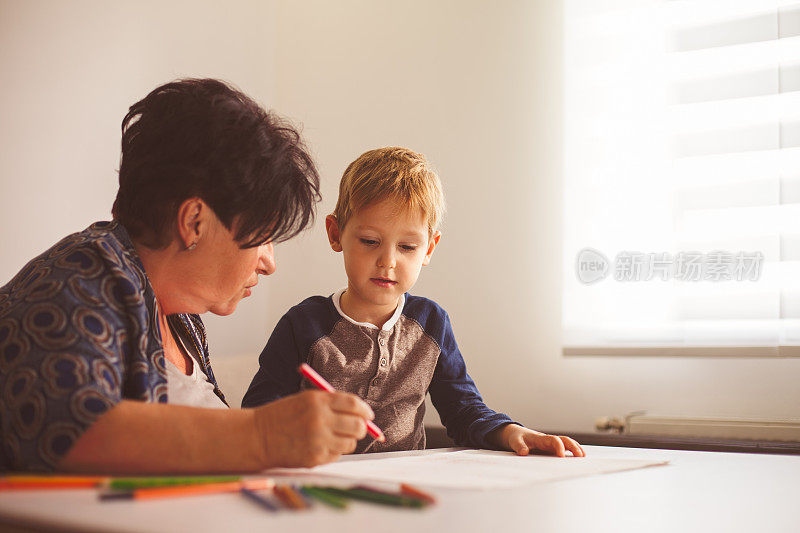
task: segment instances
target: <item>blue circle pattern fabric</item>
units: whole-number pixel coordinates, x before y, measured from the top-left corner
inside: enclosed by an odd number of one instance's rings
[[[125,228],[116,222],[98,222],[81,232],[70,235],[27,264],[0,292],[0,471],[52,471],[77,440],[96,419],[123,399],[164,403],[168,402],[165,360],[157,319],[154,293]],[[218,396],[225,401],[211,370],[205,330],[199,315],[170,315],[170,322],[182,339],[187,340]]]

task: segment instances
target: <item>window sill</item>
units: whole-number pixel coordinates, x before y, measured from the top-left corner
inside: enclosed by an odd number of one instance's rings
[[[627,346],[621,347],[599,346],[564,346],[562,352],[563,356],[648,356],[671,357],[725,357],[790,358],[800,358],[800,346],[664,346]]]

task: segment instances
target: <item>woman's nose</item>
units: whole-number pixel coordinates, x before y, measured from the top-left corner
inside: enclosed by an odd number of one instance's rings
[[[264,275],[269,275],[275,272],[277,268],[276,260],[274,254],[274,248],[272,243],[267,243],[260,246],[259,253],[258,273]]]

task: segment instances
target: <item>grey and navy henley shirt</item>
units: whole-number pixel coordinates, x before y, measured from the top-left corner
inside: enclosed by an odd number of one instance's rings
[[[386,442],[380,443],[368,437],[358,443],[356,452],[422,449],[426,446],[424,428],[425,398],[428,392],[449,435],[458,445],[484,448],[493,447],[486,439],[490,431],[513,421],[507,416],[489,409],[484,403],[474,382],[467,373],[465,363],[457,345],[447,313],[436,303],[423,297],[404,295],[392,317],[380,328],[372,324],[355,322],[342,311],[339,302],[343,289],[329,297],[313,296],[291,308],[279,321],[259,359],[260,367],[242,401],[242,407],[259,406],[312,386],[302,381],[297,369],[302,362],[308,363],[338,390],[350,392],[364,399],[375,412],[375,423],[385,432]]]

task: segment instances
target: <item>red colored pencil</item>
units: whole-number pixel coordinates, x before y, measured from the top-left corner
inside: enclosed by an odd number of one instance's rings
[[[298,369],[300,373],[308,379],[318,388],[327,392],[335,392],[335,389],[320,375],[311,367],[307,363],[302,363]],[[368,420],[366,422],[368,433],[376,440],[383,442],[385,441],[385,437],[381,429],[376,426],[372,421]]]

